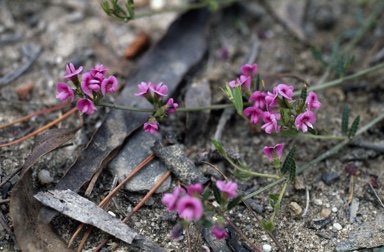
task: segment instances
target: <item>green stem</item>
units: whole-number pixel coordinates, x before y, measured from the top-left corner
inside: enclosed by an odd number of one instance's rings
[[[320,135],[304,134],[300,134],[297,136],[304,138],[312,138],[319,139],[336,140],[342,140],[346,139],[346,136],[340,136],[324,135]]]
[[[366,69],[363,70],[351,75],[345,76],[341,78],[328,82],[315,86],[310,87],[309,86],[308,91],[312,91],[319,90],[334,86],[338,85],[344,82],[345,81],[349,80],[362,76],[380,69],[384,67],[384,63],[380,63],[382,64],[379,64],[370,68]],[[295,90],[294,95],[300,95],[301,91],[296,91]]]
[[[296,172],[297,175],[303,172],[311,167],[317,163],[335,154],[342,148],[350,142],[350,139],[345,139],[345,140],[338,144],[315,159],[311,161],[299,168]],[[244,197],[244,200],[250,199],[254,196],[259,194],[267,190],[284,181],[285,179],[286,178],[281,178],[264,187]],[[384,113],[383,113],[365,125],[357,131],[355,137],[363,133],[380,121],[384,119]]]
[[[281,202],[284,194],[285,193],[288,182],[286,179],[286,182],[285,182],[281,192],[280,193],[278,200],[275,205],[274,207],[274,211],[272,215],[270,220],[272,224],[273,222],[275,217],[280,207]],[[276,207],[277,206],[279,207]]]
[[[268,174],[262,173],[258,173],[248,170],[242,168],[234,163],[228,156],[224,156],[225,158],[235,169],[248,174],[251,175],[261,177],[270,178],[279,179],[279,176],[277,175]]]

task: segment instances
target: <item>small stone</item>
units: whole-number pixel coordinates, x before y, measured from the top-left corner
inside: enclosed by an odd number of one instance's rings
[[[289,210],[292,215],[296,218],[300,217],[302,213],[302,209],[300,205],[299,205],[295,202],[291,202],[289,205]]]
[[[38,178],[41,184],[49,184],[53,182],[54,180],[54,178],[53,178],[48,170],[42,169],[44,170],[41,170],[38,174]]]
[[[332,212],[336,213],[338,210],[338,208],[336,207],[332,207]]]
[[[333,229],[334,228],[339,231],[343,228],[342,227],[341,224],[338,223],[334,223],[333,225]]]
[[[339,177],[339,174],[335,172],[328,172],[324,174],[323,174],[321,178],[324,183],[329,186]]]
[[[305,186],[303,176],[298,176],[295,178],[294,187],[297,190],[304,190],[305,188]]]
[[[320,199],[314,199],[314,204],[320,206],[323,204],[322,200]]]
[[[327,218],[331,213],[331,209],[327,208],[323,208],[321,211],[320,215],[322,216],[320,217]]]
[[[272,251],[272,249],[271,245],[267,244],[264,244],[262,248],[263,252],[268,252]]]

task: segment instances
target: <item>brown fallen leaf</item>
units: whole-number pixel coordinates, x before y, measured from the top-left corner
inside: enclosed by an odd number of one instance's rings
[[[10,200],[10,214],[12,221],[15,235],[19,246],[22,251],[39,251],[43,252],[70,251],[74,251],[67,248],[66,243],[53,231],[52,227],[39,221],[38,216],[42,205],[33,197],[35,193],[33,186],[32,173],[31,168],[38,159],[45,154],[57,148],[72,138],[73,138],[77,130],[61,129],[52,129],[38,136],[32,151],[23,165],[21,175],[19,180],[13,188]]]

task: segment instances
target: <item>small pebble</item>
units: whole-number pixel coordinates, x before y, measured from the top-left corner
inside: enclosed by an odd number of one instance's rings
[[[337,231],[338,229],[338,231],[342,229],[342,226],[338,223],[334,223],[333,226]]]
[[[332,207],[332,212],[336,213],[338,210],[338,208],[336,207]]]
[[[335,172],[334,172],[330,171],[332,172],[328,172],[324,174],[323,174],[321,178],[324,183],[329,186],[337,179],[339,178],[339,174]]]
[[[272,251],[272,249],[271,245],[267,244],[264,244],[262,248],[263,252],[268,252]]]
[[[289,205],[289,210],[291,213],[295,218],[300,217],[302,213],[302,209],[300,205],[299,205],[295,202],[291,202]]]
[[[326,218],[331,214],[331,209],[327,208],[323,208],[325,209],[322,209],[321,214],[320,212],[321,217]]]
[[[54,180],[54,178],[53,178],[48,170],[42,169],[38,174],[38,178],[41,184],[49,184],[53,182]]]
[[[322,200],[320,199],[314,199],[314,204],[320,206],[323,204]]]

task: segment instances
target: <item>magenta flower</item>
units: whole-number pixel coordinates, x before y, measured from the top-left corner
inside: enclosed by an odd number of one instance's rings
[[[162,97],[167,96],[166,92],[168,91],[168,88],[166,84],[165,86],[162,82],[156,85],[157,86],[153,85],[150,88],[158,97]]]
[[[118,82],[115,76],[112,75],[107,78],[104,79],[101,84],[101,91],[103,95],[104,97],[105,95],[105,93],[111,93],[116,92],[118,84]]]
[[[256,73],[258,68],[257,64],[249,65],[251,64],[246,64],[242,66],[241,69],[242,74],[246,76],[254,76]]]
[[[269,134],[271,134],[273,130],[275,130],[277,134],[280,130],[280,127],[277,122],[280,118],[280,114],[275,114],[267,111],[263,113],[262,118],[265,124],[260,128],[265,129],[265,132]]]
[[[201,193],[203,189],[202,184],[198,183],[199,184],[190,185],[187,187],[187,191],[190,196],[194,196],[195,192],[197,194],[201,194]]]
[[[237,196],[237,192],[236,191],[238,186],[237,183],[230,181],[227,182],[218,180],[216,182],[216,187],[228,198],[234,198]]]
[[[202,201],[198,198],[193,197],[189,195],[185,195],[180,198],[177,203],[177,211],[179,215],[180,218],[183,218],[189,221],[189,222],[194,221],[199,221],[203,214],[203,206]]]
[[[298,130],[301,128],[303,132],[307,132],[308,131],[308,127],[313,128],[313,124],[316,122],[316,118],[314,113],[312,111],[308,110],[307,111],[303,113],[298,115],[295,121],[295,125],[297,130]]]
[[[78,75],[83,69],[83,67],[81,66],[76,70],[74,65],[71,63],[70,63],[66,65],[66,69],[67,75],[64,76],[65,79],[70,80],[74,82],[77,80],[78,80]]]
[[[56,98],[60,99],[63,102],[65,102],[69,97],[71,100],[72,103],[74,99],[74,93],[71,87],[65,83],[63,82],[59,82],[57,85],[57,91],[59,92],[56,96]]]
[[[216,238],[217,239],[221,240],[219,239],[227,238],[228,236],[227,231],[226,233],[225,226],[223,224],[219,223],[215,223],[215,224],[211,232]]]
[[[98,63],[96,66],[95,64],[95,68],[91,68],[90,71],[90,73],[94,76],[98,75],[96,74],[102,74],[100,75],[104,76],[108,69],[107,69],[101,64],[99,65]]]
[[[234,88],[241,85],[242,89],[249,89],[251,84],[251,80],[249,76],[241,75],[240,77],[235,80],[230,81],[228,84],[231,88]]]
[[[276,144],[275,146],[267,147],[269,146],[264,146],[263,150],[265,154],[266,154],[270,161],[271,161],[275,158],[281,159],[282,153],[284,147],[284,143],[279,143],[281,144]]]
[[[92,97],[92,91],[97,92],[101,89],[100,88],[101,81],[93,76],[90,72],[87,72],[82,75],[82,77],[81,88],[84,93],[89,96]]]
[[[256,92],[253,92],[249,99],[249,103],[250,102],[254,101],[254,107],[262,109],[264,109],[266,103],[265,98],[267,94],[264,92],[258,91],[254,91]]]
[[[284,97],[289,101],[292,101],[293,91],[294,87],[292,86],[288,86],[285,84],[279,84],[277,87],[277,89],[278,93]]]
[[[145,123],[144,124],[144,131],[146,132],[150,132],[152,134],[156,134],[156,133],[158,129],[158,125],[157,121],[150,121]]]
[[[150,94],[150,88],[151,88],[153,84],[151,82],[145,83],[146,82],[141,82],[138,86],[138,88],[140,92],[133,95],[138,96],[148,96],[146,95]]]
[[[179,187],[175,187],[173,193],[166,193],[162,198],[162,203],[167,206],[167,210],[170,211],[176,210],[176,203],[182,193],[185,193],[185,191],[183,188]]]
[[[277,104],[278,92],[277,87],[274,87],[273,89],[273,93],[271,93],[268,91],[266,96],[265,99],[266,103],[268,106],[269,107],[273,107],[279,105]]]
[[[308,110],[312,108],[316,110],[320,108],[321,104],[318,100],[318,98],[316,94],[312,91],[311,90],[308,94],[307,99],[306,97],[307,108]]]
[[[78,100],[76,105],[79,111],[83,113],[90,114],[94,113],[97,110],[93,103],[90,99],[86,98],[83,98]]]
[[[262,117],[263,113],[263,111],[259,109],[254,105],[254,106],[244,109],[243,114],[246,116],[250,116],[250,122],[254,124],[257,124],[259,122],[259,118]]]
[[[175,104],[173,98],[170,98],[167,102],[166,104],[168,108],[167,111],[168,113],[172,113],[175,112],[178,106],[178,105],[176,102]]]

